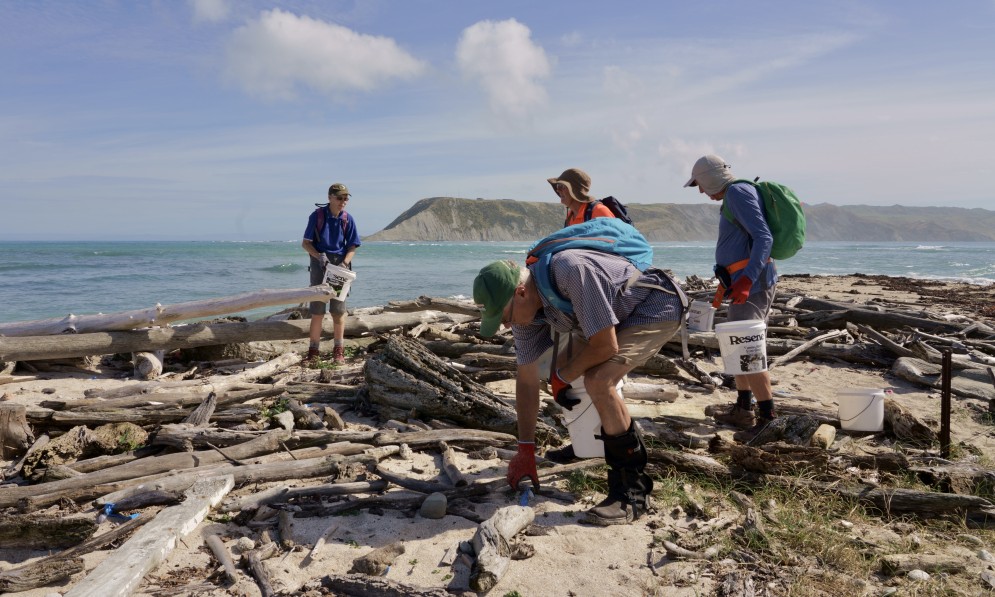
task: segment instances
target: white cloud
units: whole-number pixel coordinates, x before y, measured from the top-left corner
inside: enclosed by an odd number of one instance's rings
[[[420,75],[427,66],[403,50],[391,38],[361,34],[342,26],[274,9],[261,13],[260,17],[235,30],[229,42],[227,76],[251,93],[271,98],[290,99],[296,95],[299,87],[307,87],[337,98],[351,91],[371,91],[395,79],[409,79]]]
[[[547,93],[539,82],[550,75],[551,63],[543,48],[532,41],[530,29],[513,18],[505,21],[480,21],[462,31],[455,56],[463,75],[479,83],[487,95],[492,109],[497,115],[517,119],[530,115],[532,111],[545,105],[547,100]]]
[[[215,23],[225,20],[229,15],[231,11],[231,7],[228,0],[187,0],[193,10],[194,23]]]

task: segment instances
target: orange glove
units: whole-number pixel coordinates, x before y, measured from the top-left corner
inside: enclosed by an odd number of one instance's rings
[[[729,290],[730,297],[733,304],[741,304],[746,303],[749,297],[753,282],[749,278],[744,275],[737,279],[732,285]]]
[[[508,467],[507,480],[511,486],[517,490],[520,482],[526,478],[530,478],[533,486],[533,490],[537,491],[539,487],[535,456],[535,442],[519,442],[517,454],[511,460]]]
[[[567,391],[573,387],[559,376],[558,369],[553,374],[550,381],[551,389],[555,402],[559,405],[569,410],[581,402],[580,399],[568,396]]]

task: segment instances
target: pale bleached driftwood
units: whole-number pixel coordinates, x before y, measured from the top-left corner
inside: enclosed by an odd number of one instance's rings
[[[179,540],[191,532],[204,518],[213,506],[217,504],[234,487],[234,479],[230,476],[205,478],[197,482],[186,494],[186,499],[182,504],[161,510],[152,522],[141,529],[119,549],[102,561],[91,573],[65,593],[65,597],[129,595],[139,586],[145,575],[163,562]]]
[[[514,536],[534,520],[535,514],[533,508],[522,506],[509,506],[497,510],[492,517],[480,525],[471,541],[476,557],[470,573],[470,587],[477,592],[487,592],[497,584],[507,571],[510,565],[510,550],[509,543]]]
[[[454,450],[444,441],[439,443],[442,461],[442,470],[452,483],[453,487],[461,487],[467,485],[468,481],[456,464],[456,460]]]
[[[217,406],[218,402],[216,393],[213,392],[181,422],[193,428],[201,428],[207,426]]]
[[[339,527],[339,523],[333,523],[324,530],[306,556],[301,560],[301,566],[305,567],[311,564],[319,554],[322,548],[326,543],[332,537]]]
[[[180,469],[197,467],[225,460],[223,456],[212,450],[193,453],[181,453],[153,456],[75,478],[21,487],[0,488],[0,507],[9,507],[17,504],[18,500],[30,497],[36,498],[43,493],[55,502],[59,500],[59,492],[91,487],[101,484]],[[289,433],[282,430],[274,430],[263,436],[229,448],[229,454],[232,458],[244,459],[278,450],[281,442],[289,439]]]
[[[809,348],[816,345],[836,337],[847,334],[846,330],[830,330],[811,339],[805,342],[799,346],[780,356],[770,359],[769,358],[768,369],[786,363]]]
[[[164,306],[158,304],[150,308],[107,314],[83,315],[78,316],[71,314],[63,318],[5,323],[0,324],[0,335],[10,337],[55,335],[128,330],[156,325],[162,326],[173,322],[233,313],[271,306],[300,303],[318,300],[328,300],[335,292],[329,288],[317,286],[308,288],[272,290],[266,289],[225,297],[180,303]],[[108,351],[112,353],[133,351]]]
[[[34,441],[34,435],[26,420],[26,406],[19,404],[0,404],[0,460],[12,460],[25,454]]]
[[[134,371],[135,378],[143,380],[152,380],[157,378],[162,374],[163,366],[161,355],[163,351],[147,352],[147,350],[133,353]]]
[[[913,570],[921,570],[931,574],[940,572],[955,573],[963,572],[966,568],[965,559],[962,555],[902,554],[886,554],[881,557],[881,569],[884,574],[891,576],[908,573]]]
[[[869,326],[857,323],[856,327],[862,333],[869,336],[877,342],[899,357],[905,357],[916,356],[915,352],[899,344],[880,332]]]
[[[404,301],[389,301],[384,310],[403,312],[415,312],[429,310],[443,311],[453,313],[471,316],[479,318],[480,314],[480,308],[471,301],[467,300],[461,300],[433,297],[421,296],[414,300]]]
[[[368,553],[354,559],[349,573],[360,573],[372,576],[382,576],[392,564],[396,558],[405,553],[405,548],[402,542],[396,541],[394,542],[377,548]]]
[[[239,498],[227,501],[218,509],[222,512],[251,511],[258,509],[260,506],[286,502],[293,499],[310,498],[315,498],[363,493],[378,493],[384,491],[387,487],[387,481],[364,481],[337,483],[295,488],[284,486],[273,488]]]
[[[893,398],[886,397],[884,403],[884,419],[885,427],[898,439],[913,445],[928,446],[938,440],[937,433],[911,413],[902,407],[898,401]]]
[[[43,434],[33,443],[20,459],[12,463],[6,468],[0,471],[0,481],[12,478],[20,474],[27,459],[38,450],[47,445],[50,440],[48,434]]]
[[[333,594],[354,597],[452,597],[452,593],[442,588],[423,588],[405,584],[383,578],[377,578],[358,573],[343,575],[328,575],[322,578],[321,583],[323,587],[334,592]]]
[[[208,547],[218,562],[222,567],[229,582],[233,583],[237,582],[238,578],[237,569],[227,549],[218,535],[214,533],[205,533],[204,538],[205,543]]]

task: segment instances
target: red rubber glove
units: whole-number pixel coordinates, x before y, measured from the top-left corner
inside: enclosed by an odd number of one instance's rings
[[[517,490],[520,482],[526,478],[530,478],[533,486],[533,490],[537,491],[539,487],[535,456],[535,442],[519,442],[517,454],[513,457],[508,466],[507,480],[511,486]]]
[[[560,376],[557,369],[553,374],[550,380],[551,390],[555,403],[571,411],[573,407],[580,403],[580,399],[568,396],[567,391],[573,387],[570,384],[564,381]]]
[[[749,278],[744,275],[739,278],[734,282],[729,290],[731,300],[733,304],[742,304],[748,301],[753,282]]]

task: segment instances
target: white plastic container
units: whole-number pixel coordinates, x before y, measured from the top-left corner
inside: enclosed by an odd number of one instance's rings
[[[582,376],[571,383],[571,387],[567,395],[582,401],[570,410],[564,409],[564,422],[569,432],[575,455],[581,458],[595,458],[604,456],[604,442],[596,436],[601,436],[601,425],[600,416],[584,386],[584,380]],[[620,381],[616,388],[621,399],[623,381]]]
[[[337,291],[335,296],[331,297],[334,300],[344,301],[348,294],[352,283],[356,278],[356,274],[350,270],[340,266],[330,264],[326,266],[325,273],[324,284],[332,286]]]
[[[701,301],[692,301],[689,307],[688,316],[688,329],[692,331],[705,332],[711,332],[713,329],[714,315],[716,310],[709,302]]]
[[[883,389],[873,388],[848,388],[837,392],[839,407],[838,414],[842,430],[862,432],[879,432],[883,430],[885,393]]]
[[[740,375],[762,372],[767,370],[766,346],[766,324],[761,320],[744,320],[717,324],[714,326],[723,362],[725,374]]]

